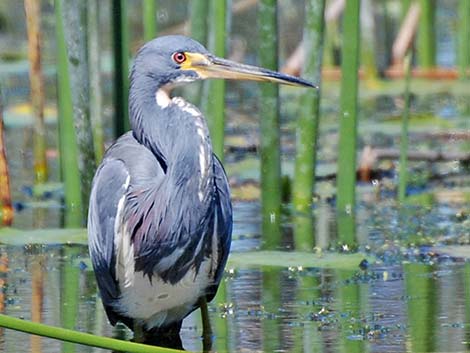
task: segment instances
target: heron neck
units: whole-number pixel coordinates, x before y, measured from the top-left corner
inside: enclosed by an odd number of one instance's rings
[[[158,94],[164,94],[162,87],[152,79],[144,76],[137,78],[132,78],[130,92],[130,120],[132,129],[137,140],[152,151],[156,156],[162,166],[172,169],[189,171],[192,175],[179,175],[179,177],[192,177],[197,170],[202,178],[208,178],[212,172],[212,149],[210,141],[208,128],[204,118],[197,108],[178,97],[171,100],[168,95],[160,99],[169,99],[165,104],[158,100]]]

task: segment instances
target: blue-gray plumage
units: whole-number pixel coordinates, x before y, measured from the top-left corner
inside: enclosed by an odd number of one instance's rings
[[[108,150],[94,177],[90,200],[88,223],[90,253],[104,307],[112,324],[121,321],[132,329],[139,324],[146,332],[151,330],[178,332],[183,319],[198,306],[200,298],[212,299],[218,287],[229,252],[232,228],[232,212],[228,182],[222,165],[213,153],[207,125],[203,116],[197,108],[179,97],[171,98],[170,93],[174,87],[183,83],[208,78],[249,79],[307,86],[314,86],[301,79],[250,66],[238,64],[215,57],[197,42],[182,36],[168,36],[155,39],[144,45],[137,54],[130,74],[129,111],[132,130],[120,137]]]

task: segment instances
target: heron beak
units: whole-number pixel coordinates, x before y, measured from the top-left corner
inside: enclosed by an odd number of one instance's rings
[[[205,55],[197,53],[190,53],[186,52],[187,60],[180,68],[187,69],[196,71],[202,79],[211,78],[231,79],[240,80],[248,80],[266,82],[270,82],[295,86],[300,86],[316,88],[318,87],[310,82],[301,78],[254,66],[242,64],[209,55]]]

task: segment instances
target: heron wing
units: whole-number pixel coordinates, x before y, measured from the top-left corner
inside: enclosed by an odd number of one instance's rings
[[[114,240],[116,221],[119,205],[125,196],[129,183],[130,175],[125,165],[121,160],[115,159],[106,159],[98,169],[95,175],[91,192],[88,219],[89,250],[102,300],[111,323],[114,324],[120,318],[112,309],[113,302],[119,297],[120,293],[115,271],[115,265],[116,261],[115,257]]]
[[[230,250],[232,230],[232,210],[229,185],[224,168],[218,158],[214,154],[214,167],[215,185],[217,197],[216,198],[215,224],[214,231],[219,240],[218,245],[218,259],[214,279],[214,285],[208,288],[207,293],[208,300],[211,301],[215,295],[222,276],[223,274]]]

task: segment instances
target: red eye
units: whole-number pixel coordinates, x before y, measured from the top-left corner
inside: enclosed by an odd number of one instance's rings
[[[172,55],[172,59],[178,64],[180,64],[186,61],[186,55],[182,52],[177,52]]]

